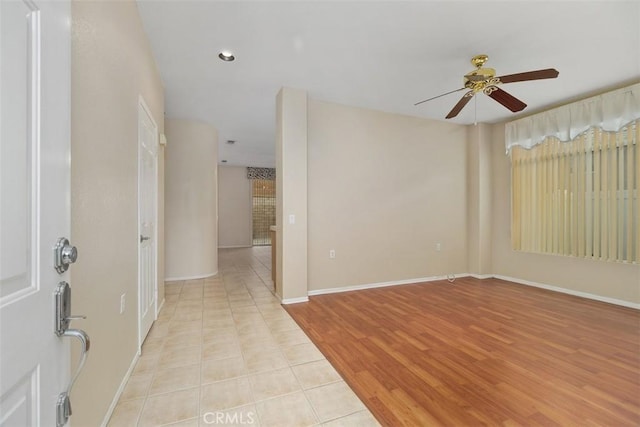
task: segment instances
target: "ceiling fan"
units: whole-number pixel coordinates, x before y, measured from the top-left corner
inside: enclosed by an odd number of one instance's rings
[[[498,87],[499,84],[511,83],[525,81],[556,78],[560,73],[552,68],[519,73],[495,77],[495,70],[491,68],[482,68],[489,59],[487,55],[476,55],[471,59],[471,63],[477,68],[464,76],[464,87],[416,103],[415,106],[434,99],[466,89],[468,90],[448,114],[445,119],[456,117],[464,107],[476,94],[481,92],[494,99],[512,112],[518,112],[523,110],[528,105]]]

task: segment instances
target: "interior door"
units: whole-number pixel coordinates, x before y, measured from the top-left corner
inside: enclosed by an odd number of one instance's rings
[[[70,145],[70,5],[67,1],[15,0],[0,2],[0,298],[0,426],[56,425],[56,405],[59,394],[66,388],[69,378],[69,340],[57,337],[54,332],[54,293],[59,282],[68,280],[68,272],[58,275],[53,266],[53,249],[59,237],[70,235]]]
[[[147,107],[141,97],[139,105],[138,133],[139,137],[139,179],[138,192],[139,232],[139,327],[139,346],[141,346],[156,317],[157,289],[157,272],[156,265],[157,243],[156,223],[157,211],[157,166],[158,144],[158,129]]]

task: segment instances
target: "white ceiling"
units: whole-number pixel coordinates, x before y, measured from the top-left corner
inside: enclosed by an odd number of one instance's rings
[[[640,79],[640,2],[592,1],[551,2],[525,1],[490,2],[486,1],[284,1],[164,1],[138,0],[139,8],[166,90],[166,113],[168,118],[186,118],[206,121],[219,129],[219,156],[230,164],[273,167],[275,163],[275,96],[282,86],[304,89],[314,99],[408,115],[442,120],[464,92],[455,93],[415,107],[415,102],[462,87],[462,76],[474,68],[468,60],[481,52],[491,58],[485,66],[495,68],[499,75],[553,67],[561,72],[557,79],[507,84],[501,87],[529,105],[517,116],[484,95],[477,96],[477,105],[472,101],[453,122],[464,124],[479,122],[495,122],[517,117],[590,94]],[[221,49],[232,49],[237,59],[229,64],[216,57]],[[225,144],[230,139],[238,141],[233,145]]]

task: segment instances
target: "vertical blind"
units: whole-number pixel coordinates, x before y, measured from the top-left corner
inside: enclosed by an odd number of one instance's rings
[[[516,145],[511,148],[512,164],[512,247],[517,250],[574,256],[636,263],[640,262],[640,199],[638,195],[640,168],[640,127],[636,119],[617,131],[608,132],[598,128],[591,128],[567,143],[550,136],[530,150]]]

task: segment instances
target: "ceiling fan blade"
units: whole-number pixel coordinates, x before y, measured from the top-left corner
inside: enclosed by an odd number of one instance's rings
[[[549,79],[558,77],[559,73],[558,71],[552,68],[539,70],[520,73],[512,74],[499,77],[497,78],[503,83],[509,83],[525,81],[534,80],[545,79]]]
[[[445,96],[465,89],[464,86],[463,88],[457,89],[431,98],[415,103],[414,106],[416,106],[418,105],[437,98]]]
[[[513,112],[518,112],[523,110],[527,105],[523,102],[498,87],[493,86],[491,87],[495,89],[487,95],[492,98],[504,106],[508,109]]]
[[[471,99],[474,95],[474,91],[469,91],[463,96],[448,114],[445,119],[449,119],[457,116],[464,107]]]

